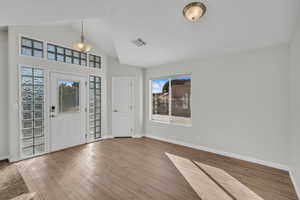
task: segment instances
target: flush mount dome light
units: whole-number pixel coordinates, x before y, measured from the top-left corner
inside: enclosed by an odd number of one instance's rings
[[[185,18],[193,22],[194,22],[201,18],[206,12],[206,7],[203,3],[199,2],[192,2],[185,6],[183,10],[183,14]]]

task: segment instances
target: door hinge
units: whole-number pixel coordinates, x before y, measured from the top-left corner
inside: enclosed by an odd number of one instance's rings
[[[130,108],[131,112],[133,110],[133,106],[131,104]]]
[[[83,109],[86,111],[84,112],[87,112],[87,108]]]
[[[87,86],[87,81],[85,81],[85,86]]]
[[[133,128],[130,129],[131,133],[133,132]]]
[[[87,134],[85,134],[85,138],[87,139]]]

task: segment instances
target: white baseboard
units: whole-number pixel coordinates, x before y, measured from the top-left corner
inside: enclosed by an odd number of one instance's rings
[[[296,179],[291,169],[289,170],[289,174],[291,178],[293,184],[297,195],[299,200],[300,198],[300,188],[296,181]]]
[[[144,135],[136,134],[136,135],[131,136],[132,138],[141,138],[144,137]],[[106,136],[103,137],[103,139],[111,139],[111,138],[116,138],[113,136],[112,135]],[[130,136],[129,136],[130,137]]]
[[[108,136],[103,136],[102,139],[110,139],[115,138],[111,135],[106,135]]]
[[[144,136],[142,135],[136,135],[132,136],[132,138],[142,138]]]
[[[262,160],[250,157],[237,154],[233,153],[226,152],[202,146],[191,144],[175,140],[169,139],[151,135],[147,135],[144,137],[146,137],[163,141],[171,143],[188,147],[196,149],[213,153],[229,157],[233,158],[250,162],[263,165],[270,167],[287,171],[289,171],[289,167],[285,165],[278,163],[267,161]]]
[[[8,159],[8,156],[0,156],[0,161]]]

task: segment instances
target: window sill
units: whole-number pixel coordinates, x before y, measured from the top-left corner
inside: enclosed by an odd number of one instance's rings
[[[161,124],[170,125],[177,126],[186,127],[189,128],[187,127],[192,127],[192,124],[184,124],[180,123],[168,122],[163,121],[155,120],[150,119],[149,121],[153,123],[157,123]]]

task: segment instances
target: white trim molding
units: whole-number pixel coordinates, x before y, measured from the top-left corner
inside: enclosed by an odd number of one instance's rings
[[[8,158],[8,156],[1,156],[0,159],[0,161],[7,160]]]
[[[250,162],[266,166],[282,170],[289,171],[289,167],[286,165],[285,165],[278,163],[267,161],[262,160],[250,157],[237,154],[214,149],[202,146],[191,144],[184,142],[179,141],[177,140],[169,139],[157,136],[149,135],[146,134],[145,138],[146,137],[162,141],[170,143],[188,147],[195,149],[213,153],[229,157],[233,158]]]
[[[132,138],[142,138],[144,136],[140,134],[135,134],[137,135],[133,135]]]
[[[290,177],[292,182],[294,186],[294,188],[298,197],[299,200],[300,198],[300,188],[296,181],[296,179],[293,172],[292,173],[292,169],[290,169],[289,172]]]

